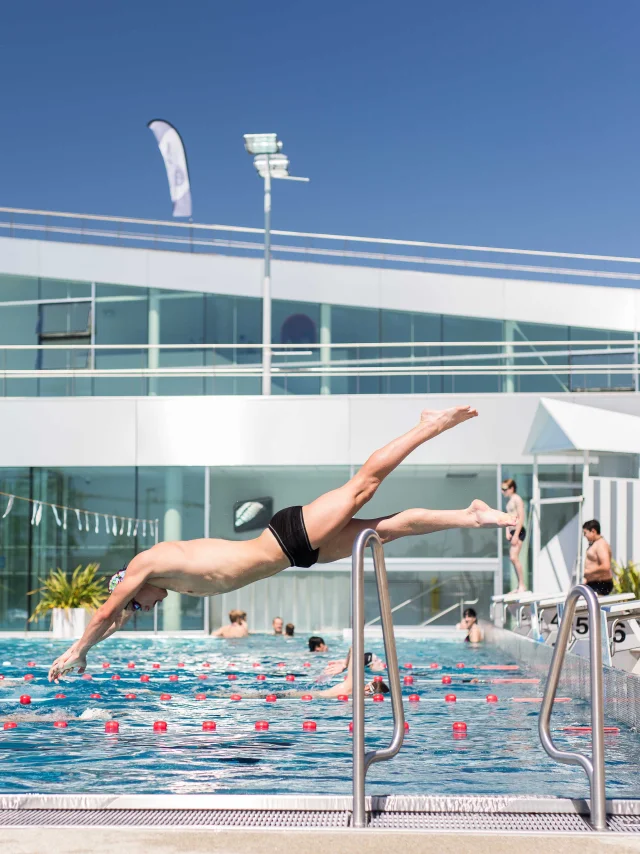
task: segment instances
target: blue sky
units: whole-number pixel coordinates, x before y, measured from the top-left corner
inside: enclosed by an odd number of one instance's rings
[[[640,51],[640,4],[635,0],[607,3],[582,0],[461,0],[384,3],[379,0],[258,3],[145,0],[99,2],[25,0],[4,4],[0,34],[0,205],[170,219],[170,203],[161,158],[145,122],[159,116],[176,124],[186,142],[194,196],[195,220],[244,225],[261,225],[261,185],[241,144],[244,131],[275,131],[283,138],[293,173],[311,177],[310,185],[280,182],[275,187],[273,227],[437,241],[640,255]]]

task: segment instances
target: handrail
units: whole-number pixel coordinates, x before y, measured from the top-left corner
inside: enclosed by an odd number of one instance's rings
[[[581,766],[589,777],[591,822],[595,830],[607,830],[606,811],[604,749],[604,712],[601,631],[601,610],[597,595],[591,588],[581,584],[572,588],[567,597],[550,666],[539,718],[539,735],[543,747],[550,757],[561,763]],[[560,750],[554,744],[550,731],[550,717],[571,630],[577,602],[582,596],[586,601],[589,618],[590,681],[591,695],[592,749],[591,757],[583,754]]]
[[[366,824],[365,801],[365,779],[367,771],[372,763],[390,759],[398,753],[404,740],[404,714],[398,665],[382,541],[374,529],[366,529],[357,536],[352,550],[352,632],[353,754],[353,827],[364,828]],[[388,748],[365,752],[364,729],[364,552],[371,545],[377,586],[394,722],[393,736]]]
[[[391,614],[422,598],[428,594],[450,582],[458,581],[457,575],[450,578],[444,579],[437,582],[420,593],[413,597],[395,606],[391,610]],[[370,627],[381,620],[381,616],[377,616],[365,624],[365,628]]]

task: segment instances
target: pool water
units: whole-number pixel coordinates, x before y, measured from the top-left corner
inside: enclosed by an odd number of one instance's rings
[[[96,648],[89,656],[90,681],[74,674],[58,686],[47,682],[48,665],[68,644],[41,639],[3,640],[0,654],[0,762],[3,769],[0,793],[350,794],[351,788],[351,703],[331,699],[306,702],[285,693],[328,687],[315,682],[329,660],[345,656],[349,646],[340,638],[328,638],[330,654],[310,655],[305,640],[255,636],[240,640],[113,637]],[[369,794],[432,794],[436,795],[515,794],[588,797],[588,781],[581,769],[551,762],[540,745],[537,733],[538,704],[513,700],[541,697],[540,684],[493,681],[532,678],[521,667],[514,671],[490,668],[516,663],[493,647],[472,649],[459,642],[428,639],[397,642],[401,674],[413,676],[413,685],[403,686],[408,731],[400,754],[389,762],[373,765],[366,780]],[[640,797],[637,769],[640,761],[640,737],[620,723],[605,721],[621,728],[619,734],[606,736],[607,797]],[[564,732],[564,727],[590,724],[589,704],[572,698],[571,702],[556,704],[551,721],[558,745],[588,751],[589,737]],[[393,726],[389,697],[382,704],[366,699],[366,744],[368,749],[388,744]],[[453,737],[453,721],[467,723],[466,738]],[[105,720],[118,720],[119,733],[105,734]],[[367,648],[384,658],[382,642],[367,642]],[[303,720],[315,720],[317,731],[302,731]],[[216,731],[202,732],[204,720],[216,721]],[[255,731],[257,720],[268,720],[269,731]],[[166,721],[167,732],[154,732],[153,722]],[[31,695],[31,705],[20,705],[21,694]],[[267,692],[278,694],[277,702],[265,702]],[[445,703],[444,696],[454,692],[458,702]],[[67,720],[67,728],[54,728],[55,720]],[[489,693],[498,695],[498,703],[485,702]],[[3,730],[6,721],[16,721],[17,728]],[[418,694],[421,702],[408,702],[409,694]],[[232,692],[242,695],[240,702],[229,699]],[[451,676],[451,685],[442,684],[443,675]],[[171,694],[171,700],[160,700],[162,692]],[[26,672],[36,677],[25,682]],[[53,699],[61,691],[66,699]]]

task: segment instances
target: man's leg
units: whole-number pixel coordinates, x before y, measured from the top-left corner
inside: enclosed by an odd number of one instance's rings
[[[430,439],[463,422],[477,416],[477,411],[469,406],[460,406],[440,411],[423,410],[420,422],[407,433],[374,452],[349,482],[342,487],[325,494],[303,508],[303,515],[307,532],[312,548],[320,547],[333,538],[372,497],[385,477],[392,471],[415,449]]]
[[[319,563],[327,563],[347,557],[351,555],[354,540],[360,532],[368,528],[374,529],[385,543],[404,537],[424,535],[438,531],[459,528],[491,528],[512,526],[516,517],[491,508],[485,502],[475,499],[468,508],[459,510],[433,510],[416,508],[400,512],[391,516],[374,519],[352,519],[335,538],[320,549]]]
[[[522,543],[519,539],[518,542],[511,545],[509,555],[510,560],[517,575],[518,581],[518,586],[515,592],[522,592],[526,591],[526,586],[524,580],[524,575],[522,565],[519,558],[520,550],[521,552]]]

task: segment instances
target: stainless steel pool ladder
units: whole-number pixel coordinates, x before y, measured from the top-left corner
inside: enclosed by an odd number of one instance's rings
[[[601,610],[597,596],[591,588],[581,584],[572,588],[567,597],[550,666],[539,718],[539,734],[542,745],[549,756],[559,762],[581,766],[589,777],[591,823],[596,830],[607,830],[604,755],[604,710],[602,656]],[[590,685],[592,737],[592,756],[560,750],[554,745],[550,731],[550,719],[557,688],[566,652],[577,603],[580,598],[584,598],[587,604],[589,619]]]
[[[359,534],[354,543],[352,554],[352,633],[353,753],[353,804],[352,827],[363,829],[366,825],[365,798],[365,777],[371,763],[392,759],[402,747],[404,736],[404,713],[396,648],[382,541],[374,529],[366,529]],[[367,546],[371,546],[377,587],[394,723],[393,737],[388,747],[380,750],[365,752],[364,733],[364,557]]]

